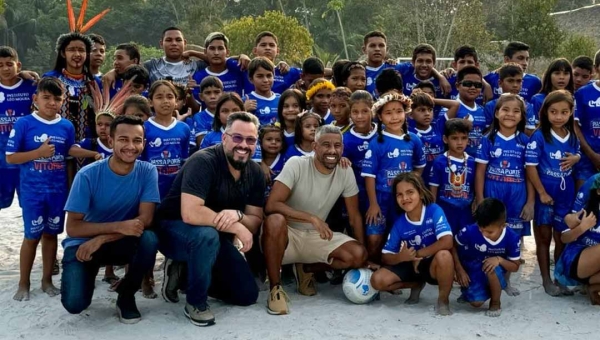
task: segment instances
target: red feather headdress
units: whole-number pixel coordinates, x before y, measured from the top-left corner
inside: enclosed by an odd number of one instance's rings
[[[93,26],[107,14],[110,10],[110,8],[104,10],[100,13],[95,16],[90,20],[84,24],[84,18],[88,3],[88,0],[83,0],[77,21],[75,21],[75,15],[71,0],[67,0],[67,12],[70,32],[78,32],[82,34],[89,30]]]

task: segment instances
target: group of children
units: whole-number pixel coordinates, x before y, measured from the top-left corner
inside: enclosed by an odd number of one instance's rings
[[[328,70],[317,57],[308,58],[299,70],[282,62],[276,65],[278,38],[267,31],[257,35],[252,60],[244,56],[229,59],[229,40],[218,31],[207,36],[204,52],[187,53],[205,60],[208,66],[191,74],[186,85],[177,83],[171,78],[151,82],[147,69],[139,65],[141,56],[135,44],[119,44],[114,55],[114,85],[103,90],[97,74],[91,74],[90,51],[102,42],[74,32],[59,38],[56,67],[37,84],[21,79],[19,58],[11,47],[0,47],[0,172],[2,177],[0,209],[10,206],[16,188],[24,212],[25,236],[21,250],[21,278],[15,300],[28,299],[32,264],[39,239],[44,253],[42,287],[50,296],[59,293],[51,283],[58,234],[63,231],[64,205],[71,176],[69,157],[80,159],[78,166],[112,155],[109,126],[117,114],[133,114],[145,120],[146,141],[142,158],[158,168],[160,196],[164,198],[187,157],[195,151],[221,143],[228,115],[239,110],[253,112],[260,120],[259,144],[253,160],[259,162],[270,185],[291,157],[313,154],[315,133],[320,125],[333,124],[343,132],[344,156],[352,165],[359,189],[359,207],[365,221],[369,261],[383,266],[372,275],[372,285],[379,290],[413,289],[408,303],[416,303],[425,282],[439,285],[438,313],[450,314],[448,298],[455,280],[462,286],[461,300],[478,307],[491,298],[488,315],[500,316],[500,294],[503,289],[511,296],[519,293],[510,283],[509,274],[518,270],[523,236],[530,235],[530,223],[533,219],[537,251],[545,292],[553,296],[574,294],[566,287],[575,280],[590,287],[592,302],[598,303],[599,266],[588,262],[599,252],[600,232],[595,219],[599,207],[579,203],[589,213],[566,221],[579,188],[592,201],[600,194],[600,184],[581,187],[600,167],[600,81],[592,81],[592,74],[600,69],[600,54],[569,61],[560,58],[550,64],[542,80],[526,72],[529,56],[528,45],[512,41],[504,51],[504,66],[484,76],[479,68],[477,51],[471,46],[457,48],[451,70],[435,71],[436,51],[427,43],[416,46],[410,63],[398,63],[387,59],[387,38],[382,32],[371,32],[364,37],[365,62],[340,61]],[[100,93],[121,103],[109,110],[93,113]],[[555,240],[554,257],[560,282],[551,280],[549,246]],[[144,285],[144,296],[154,297],[150,275]],[[106,278],[117,280],[111,267],[107,267]]]

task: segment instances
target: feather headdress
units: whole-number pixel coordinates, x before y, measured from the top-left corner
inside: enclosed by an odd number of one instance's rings
[[[85,13],[88,5],[88,0],[83,0],[77,21],[75,21],[75,15],[71,0],[67,0],[67,12],[70,32],[78,32],[82,34],[89,30],[93,26],[105,16],[110,10],[110,8],[104,10],[100,13],[95,16],[90,20],[84,24]]]
[[[103,94],[100,90],[97,83],[95,81],[91,82],[91,92],[93,100],[95,113],[96,113],[96,118],[101,115],[108,115],[113,117],[122,114],[123,105],[125,101],[129,96],[135,76],[132,79],[128,80],[112,99],[110,99],[110,92],[107,88]]]

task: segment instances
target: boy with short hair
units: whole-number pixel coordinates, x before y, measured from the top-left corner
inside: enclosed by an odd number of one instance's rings
[[[103,37],[97,34],[89,34],[89,38],[92,40],[93,44],[91,51],[90,58],[90,70],[93,75],[99,77],[103,76],[100,70],[105,60],[106,47],[106,43]]]
[[[457,73],[463,68],[467,66],[473,66],[479,69],[478,55],[476,49],[472,46],[468,45],[464,45],[457,48],[454,53],[454,60],[451,64],[451,66]],[[459,98],[458,90],[456,84],[456,79],[457,75],[456,73],[448,78],[448,80],[452,88],[448,98],[455,100]],[[491,87],[487,82],[483,81],[484,85],[484,91],[477,97],[476,102],[479,105],[483,106],[484,100],[484,92],[485,90],[489,91],[490,96],[491,94]]]
[[[439,73],[435,68],[436,56],[436,52],[432,45],[426,44],[419,44],[414,48],[411,62],[397,64],[395,68],[399,71],[402,76],[404,83],[404,94],[409,96],[414,88],[420,81],[427,80],[431,81],[434,85],[436,89],[436,97],[440,98],[443,96],[443,92],[446,93],[450,91],[450,85],[444,76]],[[443,91],[442,87],[448,88]]]
[[[500,299],[502,291],[505,286],[504,273],[509,272],[515,272],[519,269],[520,261],[520,243],[519,236],[506,226],[506,209],[502,201],[492,198],[485,198],[475,211],[475,219],[477,223],[463,228],[455,237],[456,246],[452,250],[456,271],[456,277],[461,287],[462,294],[458,301],[467,301],[474,307],[480,307],[489,299],[489,308],[485,315],[491,317],[497,317],[501,315],[501,304]]]
[[[470,156],[475,157],[484,131],[493,123],[487,120],[482,107],[476,103],[476,99],[480,96],[483,88],[483,77],[481,72],[476,66],[466,66],[457,73],[456,81],[456,85],[459,95],[457,101],[461,104],[456,115],[457,118],[466,118],[471,122],[472,126],[469,135],[469,142],[466,151]]]
[[[212,76],[208,76],[201,81],[199,87],[201,101],[205,104],[205,109],[193,116],[196,142],[196,145],[200,146],[203,139],[212,129],[212,126],[217,103],[224,91],[223,84],[219,78]]]
[[[578,56],[573,60],[572,64],[573,72],[574,90],[576,91],[583,86],[588,84],[593,81],[594,73],[594,64],[593,60],[589,57],[585,56]]]
[[[300,80],[293,86],[296,88],[304,92],[306,92],[313,81],[319,78],[325,77],[325,67],[323,63],[319,58],[315,57],[309,57],[303,62],[301,75]]]
[[[500,88],[501,93],[519,94],[522,87],[524,74],[520,65],[515,63],[506,63],[497,71],[498,77],[498,85]],[[495,114],[495,108],[498,98],[495,98],[485,104],[484,113],[487,121],[493,121]],[[490,84],[492,87],[496,86],[496,84]],[[526,105],[527,101],[525,101]]]
[[[0,68],[4,71],[0,73],[0,179],[0,209],[9,208],[14,200],[15,191],[19,192],[19,166],[6,163],[5,154],[6,148],[9,137],[14,125],[20,118],[30,114],[32,103],[31,97],[36,92],[36,87],[33,81],[21,79],[18,75],[21,67],[16,50],[7,46],[0,46]]]
[[[542,86],[541,80],[535,75],[526,73],[529,62],[529,47],[527,44],[516,41],[514,42],[510,42],[506,47],[504,51],[504,63],[516,63],[521,66],[523,73],[523,83],[519,94],[526,102],[530,101],[532,96],[536,94],[541,90]],[[502,93],[499,83],[499,76],[498,72],[491,72],[483,78],[492,86],[493,90],[494,99],[497,99]]]
[[[300,68],[290,67],[282,60],[275,69],[274,76],[274,84],[272,90],[274,92],[280,94],[295,84],[301,77],[302,71]],[[258,34],[255,39],[255,45],[252,52],[256,57],[266,57],[274,63],[279,53],[279,44],[277,36],[271,32],[265,31]],[[246,82],[245,87],[245,93],[250,93],[255,89],[251,82]]]
[[[101,156],[101,160],[102,159],[108,158],[113,152],[112,148],[109,143],[108,139],[110,132],[110,126],[115,117],[112,113],[108,112],[101,112],[96,115],[96,134],[98,137],[94,139],[92,138],[87,138],[80,141],[73,145],[83,148],[83,149],[97,152]],[[92,162],[90,161],[85,163],[88,164]]]
[[[274,65],[270,60],[264,57],[255,57],[250,63],[248,67],[248,73],[249,79],[253,84],[256,89],[246,96],[244,104],[246,110],[254,114],[258,117],[261,126],[275,123],[278,118],[278,106],[280,95],[272,91],[274,71]]]
[[[132,65],[127,68],[122,77],[122,81],[125,82],[132,80],[132,85],[130,93],[132,95],[147,95],[147,92],[149,80],[149,73],[145,68],[140,65]]]
[[[139,65],[141,58],[138,46],[134,44],[119,44],[116,48],[113,57],[113,67],[116,74],[116,78],[114,86],[110,87],[110,98],[114,97],[122,87],[124,83],[124,76],[130,66]],[[149,75],[146,70],[146,83],[149,83]]]
[[[50,296],[56,296],[61,291],[52,284],[52,272],[56,257],[57,245],[57,235],[62,233],[64,225],[64,207],[68,192],[66,162],[67,157],[92,158],[99,159],[99,153],[74,147],[75,131],[73,124],[59,115],[60,109],[65,98],[65,89],[59,78],[45,77],[39,81],[33,100],[39,110],[18,120],[11,131],[6,149],[6,159],[9,164],[20,164],[21,198],[25,233],[20,252],[20,278],[18,291],[13,298],[18,301],[29,300],[30,276],[38,243],[42,240],[43,271],[42,276],[42,290]]]

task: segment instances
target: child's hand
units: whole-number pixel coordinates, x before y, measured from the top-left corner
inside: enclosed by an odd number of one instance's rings
[[[387,63],[388,65],[395,66],[397,65],[397,60],[393,58],[389,58],[384,62]]]
[[[238,66],[239,66],[241,71],[246,71],[251,60],[248,56],[244,54],[240,54],[239,58],[238,59]]]
[[[401,249],[399,253],[400,259],[401,262],[405,262],[414,261],[416,258],[416,250],[412,247],[409,248],[407,243],[406,241],[402,241],[401,245]]]
[[[496,257],[492,257],[486,258],[483,262],[483,270],[487,275],[495,270],[495,268],[499,266],[501,261],[499,256],[494,256]]]
[[[442,79],[439,79],[439,83],[440,87],[441,88],[444,95],[448,95],[452,90],[452,87],[448,81],[445,77],[442,77]]]
[[[47,138],[39,148],[37,149],[39,154],[40,158],[47,158],[52,157],[55,153],[55,146],[51,144],[50,143],[50,138]]]
[[[346,157],[342,157],[340,160],[340,165],[345,169],[350,168],[352,166],[352,162],[347,158]]]
[[[462,287],[466,288],[469,286],[470,282],[470,278],[466,272],[463,268],[460,268],[456,270],[455,277],[455,281],[459,283],[461,286]]]
[[[522,210],[521,215],[520,213],[520,218],[524,220],[525,221],[530,221],[533,219],[534,211],[534,204],[532,203],[526,203]]]
[[[472,214],[474,214],[477,208],[477,201],[475,200],[474,199],[471,205],[471,210]]]
[[[290,69],[289,63],[288,65],[285,61],[280,61],[278,65],[278,68],[282,76],[288,73]]]
[[[373,204],[375,205],[370,205],[368,210],[367,211],[365,216],[367,225],[368,224],[376,224],[378,219],[382,217],[382,213],[380,208],[378,204]]]
[[[570,169],[580,160],[581,156],[578,154],[572,154],[568,152],[565,152],[565,155],[561,160],[560,166],[562,171],[565,171]]]
[[[446,68],[440,72],[444,77],[448,79],[449,78],[453,76],[457,72],[452,68]]]
[[[589,230],[590,229],[595,226],[597,221],[595,216],[592,212],[586,213],[584,211],[584,215],[581,220],[580,227],[585,231]]]
[[[192,115],[192,111],[191,108],[188,108],[187,112],[185,114],[181,115],[180,115],[178,110],[175,110],[177,119],[179,121],[185,121],[185,119]]]
[[[539,195],[540,196],[540,200],[542,204],[552,205],[553,204],[553,200],[551,196],[546,192],[544,192]]]
[[[189,92],[187,93],[191,92],[192,89],[198,86],[197,82],[195,81],[191,74],[190,76],[189,74],[187,84],[186,83],[186,88]]]
[[[418,267],[422,259],[423,258],[416,258],[412,261],[413,267],[413,271],[414,269],[415,273],[420,274]],[[416,252],[415,253],[416,255]]]
[[[99,153],[96,153],[94,157],[95,161],[98,161],[103,159],[104,158],[103,154]]]
[[[266,184],[269,185],[271,184],[271,177],[274,173],[270,167],[266,164],[264,162],[260,162],[259,164],[264,175],[265,176]]]
[[[257,106],[257,102],[256,100],[252,100],[246,95],[244,103],[244,107],[245,111],[252,112],[253,112],[256,110]]]

